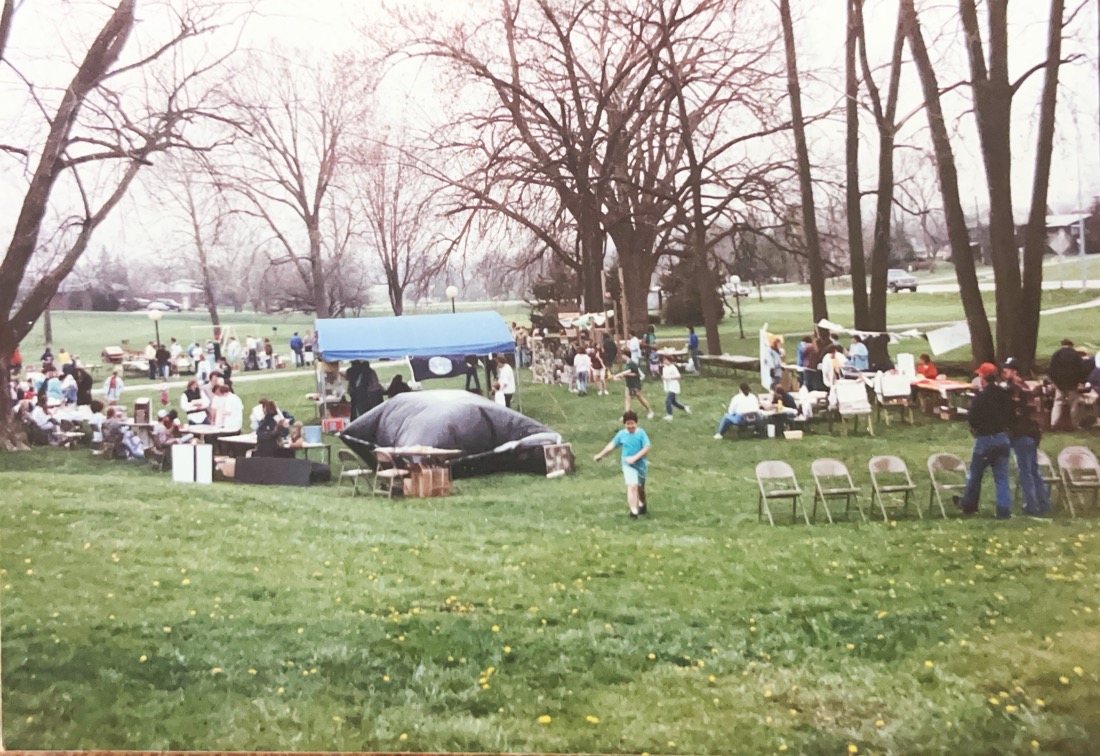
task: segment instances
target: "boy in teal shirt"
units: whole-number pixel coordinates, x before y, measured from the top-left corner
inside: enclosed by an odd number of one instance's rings
[[[637,413],[627,410],[623,415],[624,429],[619,431],[603,450],[594,456],[594,461],[598,462],[618,447],[622,448],[621,464],[627,491],[627,501],[631,519],[647,514],[647,508],[645,487],[648,465],[647,456],[650,449],[650,441],[645,431],[639,427]]]

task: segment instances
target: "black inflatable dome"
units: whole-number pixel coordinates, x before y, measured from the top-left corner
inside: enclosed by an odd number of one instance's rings
[[[458,390],[433,390],[399,394],[358,418],[339,435],[346,444],[370,464],[374,464],[373,448],[380,446],[429,446],[463,451],[451,464],[452,476],[456,478],[507,471],[546,473],[543,445],[562,443],[560,434],[530,418],[481,396]]]

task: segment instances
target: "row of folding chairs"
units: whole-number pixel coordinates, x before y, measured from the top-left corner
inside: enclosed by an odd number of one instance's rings
[[[851,520],[853,506],[865,522],[868,518],[859,501],[862,489],[854,484],[847,466],[838,459],[822,458],[811,463],[811,472],[814,482],[812,508],[803,505],[804,492],[791,466],[783,461],[762,461],[756,467],[758,490],[758,520],[768,519],[771,526],[775,524],[769,501],[791,501],[792,521],[796,521],[800,511],[806,523],[817,522],[819,505],[830,524],[834,522],[834,514],[829,502],[844,502],[844,516]],[[1039,449],[1037,456],[1040,474],[1053,493],[1060,492],[1069,514],[1076,518],[1075,497],[1082,506],[1087,498],[1094,509],[1100,508],[1100,463],[1087,447],[1072,446],[1064,449],[1058,456],[1058,470],[1054,469],[1049,457]],[[890,520],[890,511],[907,513],[917,488],[903,459],[890,455],[873,456],[868,464],[871,481],[871,511],[877,509],[885,522]],[[931,516],[937,511],[946,519],[945,497],[966,487],[968,467],[960,457],[947,453],[935,453],[928,458],[927,465],[930,481],[927,509]],[[923,518],[922,506],[912,502],[918,517]]]

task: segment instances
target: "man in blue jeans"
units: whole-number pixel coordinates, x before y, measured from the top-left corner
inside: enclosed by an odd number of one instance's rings
[[[1002,379],[1005,387],[1012,397],[1014,411],[1009,430],[1011,446],[1017,461],[1018,473],[1018,483],[1023,499],[1023,513],[1035,517],[1048,516],[1051,510],[1049,492],[1037,465],[1037,451],[1041,435],[1040,424],[1034,419],[1031,403],[1034,394],[1019,374],[1017,361],[1010,357],[1002,363]]]
[[[1008,475],[1009,458],[1011,447],[1008,429],[1013,413],[1011,395],[996,382],[998,370],[996,365],[987,362],[980,365],[976,372],[983,382],[983,388],[972,400],[968,416],[971,431],[975,438],[969,470],[967,485],[962,496],[952,496],[953,503],[969,516],[977,513],[983,475],[987,467],[992,468],[996,491],[996,515],[998,519],[1008,519],[1011,515],[1011,497]]]

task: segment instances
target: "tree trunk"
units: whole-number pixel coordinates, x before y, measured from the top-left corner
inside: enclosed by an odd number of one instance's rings
[[[887,282],[891,244],[893,191],[894,187],[894,169],[893,158],[895,137],[892,129],[884,130],[880,128],[878,166],[878,189],[876,198],[875,224],[871,257],[871,286],[869,312],[869,329],[878,331],[885,330],[888,321],[887,312]]]
[[[1052,0],[1049,19],[1047,65],[1040,109],[1038,144],[1031,206],[1024,241],[1023,279],[1016,333],[1016,343],[1012,344],[1013,354],[1021,361],[1024,372],[1031,373],[1036,354],[1042,292],[1042,259],[1046,249],[1046,214],[1056,117],[1057,92],[1060,69],[1064,0]]]
[[[787,83],[791,104],[793,132],[796,150],[802,207],[803,230],[805,239],[808,275],[811,294],[813,317],[815,323],[829,316],[825,291],[825,279],[819,233],[817,228],[812,179],[801,101],[793,26],[789,0],[780,0],[780,13],[785,45],[787,72]]]
[[[322,254],[321,236],[317,218],[313,216],[307,223],[310,251],[311,294],[315,313],[318,318],[326,318],[331,315],[325,282]]]
[[[902,9],[905,31],[922,86],[947,224],[950,243],[962,300],[970,332],[972,355],[976,362],[992,361],[995,357],[992,335],[977,280],[975,264],[969,241],[969,234],[959,193],[957,170],[941,103],[939,86],[920,27],[913,0],[902,0]]]
[[[849,243],[850,275],[852,283],[855,328],[870,328],[866,282],[862,221],[859,162],[859,89],[856,68],[856,56],[858,21],[856,14],[861,0],[846,0],[848,19],[845,59],[846,87],[846,161],[847,175],[846,198]]]
[[[603,236],[598,221],[594,218],[589,218],[587,213],[582,213],[578,225],[581,246],[580,255],[581,263],[578,276],[585,313],[604,312],[602,279],[603,261]]]

